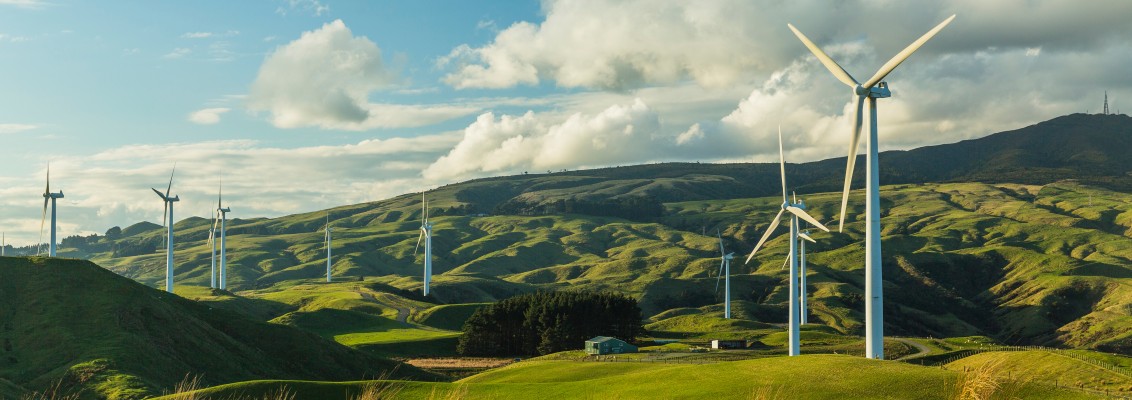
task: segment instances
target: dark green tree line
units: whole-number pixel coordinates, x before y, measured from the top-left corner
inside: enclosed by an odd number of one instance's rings
[[[565,350],[584,348],[584,340],[597,336],[611,336],[626,340],[632,340],[644,332],[640,307],[633,298],[617,294],[586,291],[562,291],[558,292],[537,292],[514,297],[477,310],[466,322],[457,349],[460,354],[474,356],[542,355]]]

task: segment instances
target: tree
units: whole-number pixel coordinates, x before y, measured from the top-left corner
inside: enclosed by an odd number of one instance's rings
[[[465,323],[457,348],[459,354],[479,356],[503,356],[545,354],[571,349],[582,349],[584,341],[595,336],[611,336],[630,341],[644,332],[641,311],[636,300],[623,295],[589,291],[562,291],[558,292],[539,292],[517,296],[477,310]]]

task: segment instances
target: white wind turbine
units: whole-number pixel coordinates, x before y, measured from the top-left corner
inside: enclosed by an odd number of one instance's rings
[[[176,166],[176,163],[173,168],[167,189],[164,194],[155,188],[150,188],[164,201],[165,210],[163,214],[163,225],[167,227],[167,241],[166,239],[167,250],[166,292],[173,293],[173,283],[174,275],[173,271],[174,247],[173,222],[173,203],[180,201],[178,196],[170,197],[170,193]]]
[[[717,230],[717,236],[719,239],[719,243],[721,254],[721,261],[720,272],[717,277],[716,287],[716,291],[718,294],[719,282],[720,277],[724,279],[724,318],[729,319],[731,318],[731,296],[730,273],[730,262],[734,257],[734,252],[730,253],[726,252],[720,233]]]
[[[332,242],[332,231],[329,220],[329,212],[327,212],[326,217],[326,223],[324,227],[325,233],[324,237],[325,241],[325,245],[327,254],[326,269],[326,282],[331,282],[332,278],[332,252],[331,248]]]
[[[876,99],[890,97],[891,93],[886,82],[881,81],[900,64],[953,20],[956,15],[952,15],[904,49],[885,64],[865,83],[860,83],[802,33],[792,25],[788,24],[789,28],[838,80],[852,88],[857,104],[847,163],[839,222],[839,231],[843,230],[849,191],[859,143],[864,102],[868,99],[870,114],[870,132],[867,143],[866,206],[865,252],[866,292],[866,358],[883,359],[883,303],[881,269],[880,217],[879,208],[879,181],[877,111]]]
[[[227,290],[226,257],[226,214],[232,210],[222,206],[222,177],[218,194],[218,200],[217,207],[214,212],[214,224],[211,230],[209,241],[212,247],[212,270],[212,287]],[[219,281],[217,281],[217,274],[216,245],[215,236],[218,226],[220,234],[219,269]]]
[[[57,193],[50,192],[50,167],[48,164],[47,172],[46,187],[45,192],[41,195],[44,199],[43,213],[41,219],[40,244],[37,248],[37,256],[41,250],[43,237],[44,223],[46,220],[48,206],[50,202],[51,214],[49,253],[49,257],[55,257],[57,248],[56,235],[57,220],[56,215],[56,200],[60,198],[64,198],[64,194],[61,190]]]
[[[809,229],[799,232],[798,237],[803,240],[799,242],[799,281],[800,323],[802,325],[808,324],[808,310],[807,287],[806,256],[806,241],[817,243],[809,234]],[[789,254],[784,261],[783,270],[788,264],[791,258]]]
[[[424,260],[423,283],[423,296],[428,296],[432,273],[432,247],[431,243],[432,235],[432,226],[428,221],[428,204],[422,194],[422,221],[421,232],[414,252],[415,256],[423,239],[424,242]]]
[[[795,356],[800,354],[799,318],[800,310],[798,284],[798,266],[797,259],[798,241],[800,230],[799,219],[805,220],[815,226],[828,232],[827,228],[806,212],[804,203],[792,203],[787,196],[787,189],[784,158],[782,147],[781,131],[779,128],[780,168],[783,202],[780,210],[769,226],[766,232],[746,259],[745,263],[749,263],[755,254],[779,225],[784,213],[790,212],[789,261],[790,265],[789,278],[789,309],[788,352],[790,356]]]

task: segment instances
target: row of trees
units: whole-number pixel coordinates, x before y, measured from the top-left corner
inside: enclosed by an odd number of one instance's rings
[[[558,292],[538,292],[518,296],[478,309],[465,323],[457,348],[460,354],[472,356],[502,356],[546,354],[566,350],[583,348],[585,340],[598,336],[609,336],[630,340],[644,333],[641,310],[633,298],[618,294],[587,291],[562,291]]]

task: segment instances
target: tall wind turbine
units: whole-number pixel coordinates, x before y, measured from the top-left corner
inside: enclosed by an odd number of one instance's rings
[[[423,295],[428,297],[432,271],[432,258],[431,260],[432,250],[431,242],[432,236],[432,226],[428,221],[428,208],[427,201],[422,194],[422,221],[421,232],[414,253],[415,255],[422,241],[424,241],[424,260],[423,283]]]
[[[716,287],[716,291],[718,294],[719,278],[724,278],[724,319],[731,319],[731,296],[730,273],[730,262],[734,257],[734,252],[730,253],[726,252],[720,233],[717,230],[717,236],[719,239],[719,243],[721,254],[721,261],[720,272],[717,278]]]
[[[155,188],[150,188],[164,201],[165,210],[163,216],[163,225],[167,227],[167,238],[166,242],[167,246],[167,256],[166,291],[172,293],[173,291],[173,273],[174,245],[173,222],[173,203],[180,201],[178,196],[170,196],[171,187],[176,166],[174,165],[167,188],[164,194]]]
[[[50,192],[50,166],[48,165],[47,171],[46,188],[43,194],[44,201],[43,212],[41,219],[40,246],[37,246],[37,256],[40,251],[43,237],[44,223],[46,220],[48,205],[50,202],[51,214],[49,257],[55,257],[57,244],[56,239],[56,228],[57,224],[56,207],[56,200],[60,198],[64,198],[64,194],[61,190],[57,193]]]
[[[790,264],[789,281],[789,311],[788,352],[790,356],[800,355],[800,320],[799,316],[800,310],[798,284],[798,259],[797,255],[799,232],[799,219],[804,220],[815,226],[828,232],[827,228],[806,212],[804,203],[792,203],[787,196],[784,156],[782,146],[781,129],[779,129],[780,167],[783,203],[780,210],[769,226],[766,232],[746,259],[745,263],[749,263],[755,254],[762,246],[778,226],[784,213],[790,212],[789,260]]]
[[[218,194],[218,200],[216,212],[219,217],[218,219],[220,230],[220,244],[219,277],[219,288],[222,290],[227,290],[226,255],[226,214],[232,210],[222,206],[222,177],[220,187]],[[216,228],[216,223],[214,220],[214,231]]]
[[[329,213],[328,211],[326,216],[325,233],[325,245],[327,254],[326,271],[326,282],[332,282],[332,252],[331,248],[332,240],[332,231],[329,220]]]
[[[849,191],[859,143],[864,102],[868,99],[870,114],[870,133],[867,141],[866,208],[865,250],[866,292],[866,358],[883,359],[883,297],[882,293],[880,225],[877,107],[876,99],[891,97],[887,82],[882,81],[886,76],[954,19],[952,15],[911,44],[887,62],[866,82],[860,83],[816,45],[792,25],[788,24],[789,28],[838,80],[852,88],[857,104],[848,157],[839,222],[839,231],[843,230]]]

